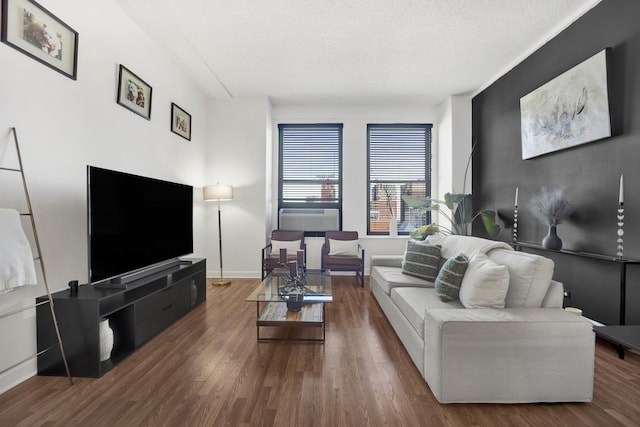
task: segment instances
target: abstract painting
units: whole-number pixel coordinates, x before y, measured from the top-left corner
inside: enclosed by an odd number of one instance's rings
[[[521,122],[522,158],[528,159],[552,152],[591,142],[611,136],[611,130],[607,78],[607,66],[609,49],[605,49],[528,94],[520,98]]]

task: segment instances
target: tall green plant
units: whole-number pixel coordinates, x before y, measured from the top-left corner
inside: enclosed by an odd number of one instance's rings
[[[436,211],[450,222],[451,228],[439,224],[440,228],[451,234],[465,235],[469,235],[471,231],[471,225],[476,218],[480,217],[487,232],[491,236],[496,236],[501,231],[501,226],[496,223],[496,212],[492,210],[481,210],[474,213],[472,195],[465,193],[465,185],[463,184],[463,193],[446,193],[443,200],[439,200],[429,197],[423,199],[408,195],[402,195],[403,201],[411,208],[418,209],[421,215],[425,215],[427,211]],[[466,184],[467,175],[475,146],[474,142],[465,170],[463,183]],[[447,207],[447,211],[442,207]]]

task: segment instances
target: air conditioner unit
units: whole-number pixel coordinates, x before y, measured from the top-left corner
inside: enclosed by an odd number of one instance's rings
[[[323,232],[329,230],[339,230],[339,209],[305,209],[285,208],[279,210],[279,229],[288,230],[293,230],[311,232]]]

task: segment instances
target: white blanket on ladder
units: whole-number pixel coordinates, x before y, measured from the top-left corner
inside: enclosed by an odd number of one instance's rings
[[[8,209],[0,208],[0,292],[6,292],[20,286],[32,284],[36,284],[37,280],[34,261],[30,245],[22,227],[19,212],[13,209]]]

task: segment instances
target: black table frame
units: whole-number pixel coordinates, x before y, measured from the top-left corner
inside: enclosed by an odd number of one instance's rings
[[[640,325],[614,325],[612,326],[594,326],[593,329],[598,336],[612,343],[618,353],[619,359],[624,359],[624,349],[625,347],[636,350],[640,350]]]

